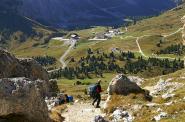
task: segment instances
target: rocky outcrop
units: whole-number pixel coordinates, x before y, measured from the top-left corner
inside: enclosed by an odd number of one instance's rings
[[[124,75],[120,74],[121,75],[118,75],[114,78],[112,80],[109,85],[108,89],[108,93],[111,95],[115,94],[120,95],[127,95],[131,93],[143,93],[144,91],[144,90],[140,88],[137,84],[131,81]]]
[[[33,81],[29,79],[25,78],[16,78],[8,79],[10,78],[6,78],[4,79],[0,79],[0,121],[3,121],[8,122],[6,121],[12,122],[16,121],[17,122],[49,122],[50,120],[48,115],[48,111],[47,106],[41,94],[42,94],[42,92],[46,90],[43,86],[44,86],[44,81],[40,80],[37,80]]]
[[[24,76],[33,80],[39,79],[47,81],[49,80],[49,76],[46,70],[33,59],[19,59],[20,64],[24,67],[25,74],[24,75]]]
[[[8,52],[4,50],[0,49],[0,79],[3,78],[11,78],[20,77],[24,77],[28,78],[32,80],[38,80],[36,79],[44,80],[43,86],[46,90],[48,92],[42,92],[44,96],[45,95],[50,95],[49,90],[50,92],[50,86],[51,84],[49,82],[49,76],[46,70],[33,59],[18,59],[14,56],[12,55]]]
[[[49,78],[48,74],[46,70],[42,68],[42,66],[38,64],[35,60],[31,59],[18,59],[14,56],[7,52],[7,51],[0,49],[0,78],[5,78],[22,77],[26,77],[31,79],[32,80],[40,79],[43,80],[48,81],[49,79]]]
[[[0,78],[4,78],[7,77],[7,78],[9,77],[22,76],[24,75],[24,68],[20,63],[18,59],[17,59],[9,53],[7,51],[0,49]]]
[[[50,80],[49,82],[49,77],[47,71],[38,64],[35,60],[31,59],[18,59],[14,56],[7,52],[7,51],[0,49],[0,104],[0,122],[34,122],[50,122],[50,120],[48,114],[48,109],[46,104],[44,100],[44,97],[53,95],[57,93],[59,91],[56,80]]]

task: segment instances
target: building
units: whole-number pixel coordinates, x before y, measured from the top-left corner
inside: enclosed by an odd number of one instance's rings
[[[81,38],[80,37],[78,34],[74,33],[72,34],[71,35],[71,39],[77,40]]]

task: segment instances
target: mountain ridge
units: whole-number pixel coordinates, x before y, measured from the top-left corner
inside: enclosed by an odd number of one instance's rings
[[[123,24],[124,18],[128,16],[143,16],[154,15],[158,14],[162,11],[167,10],[176,6],[176,2],[179,3],[179,1],[173,2],[175,1],[170,0],[166,1],[156,0],[149,0],[151,1],[145,0],[146,1],[140,0],[117,0],[113,2],[109,0],[81,0],[80,2],[76,0],[66,0],[62,1],[58,0],[53,1],[49,0],[46,1],[42,0],[27,0],[22,2],[22,6],[20,10],[19,10],[23,15],[27,16],[51,26],[58,27],[73,27],[88,26],[109,25],[119,25]]]

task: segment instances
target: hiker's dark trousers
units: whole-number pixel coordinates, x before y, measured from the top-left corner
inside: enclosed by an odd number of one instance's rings
[[[100,93],[96,94],[93,101],[93,105],[97,102],[96,106],[98,107],[100,103],[101,99],[101,95],[99,94]]]

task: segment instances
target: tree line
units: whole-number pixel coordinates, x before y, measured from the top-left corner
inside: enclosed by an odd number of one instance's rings
[[[55,58],[51,56],[35,56],[37,57],[32,57],[33,59],[37,61],[40,65],[45,66],[52,65],[56,63],[56,58]]]
[[[173,44],[169,46],[168,47],[157,52],[157,54],[170,54],[181,55],[185,53],[185,46],[181,44],[179,44],[173,45]]]
[[[63,77],[69,79],[74,79],[76,78],[81,79],[88,78],[92,78],[92,75],[98,77],[103,77],[104,72],[105,73],[116,73],[135,74],[140,73],[144,71],[146,71],[155,70],[155,66],[156,67],[160,68],[163,72],[163,74],[174,72],[180,69],[184,68],[184,61],[180,60],[159,59],[155,58],[151,58],[145,59],[141,56],[142,57],[136,57],[134,53],[130,52],[124,52],[120,51],[119,53],[115,52],[106,53],[98,51],[97,52],[93,52],[91,48],[87,50],[87,54],[85,57],[81,57],[79,60],[75,61],[74,57],[72,60],[77,64],[75,66],[69,67],[64,68],[66,69],[61,69],[54,72],[49,76],[52,78],[59,78]]]

